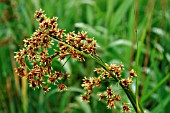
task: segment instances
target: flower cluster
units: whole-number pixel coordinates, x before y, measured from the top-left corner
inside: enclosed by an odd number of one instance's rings
[[[58,41],[59,39],[58,45],[60,48],[60,60],[64,59],[67,55],[71,55],[71,57],[76,59],[80,61],[84,61],[85,60],[81,54],[80,52],[83,52],[87,54],[96,55],[96,51],[95,53],[96,47],[96,41],[92,38],[88,38],[85,32],[80,32],[76,34],[73,32],[72,32],[65,34],[65,37],[63,38],[59,37],[55,37]]]
[[[132,77],[136,77],[137,75],[132,68],[129,72],[130,77],[126,78],[128,79],[123,78],[121,79],[122,74],[121,73],[123,69],[124,71],[124,66],[121,62],[119,65],[113,64],[110,65],[106,64],[109,70],[109,72],[102,68],[95,68],[94,72],[95,71],[97,74],[100,74],[100,77],[104,79],[109,79],[114,77],[109,73],[111,72],[114,76],[120,80],[120,82],[122,85],[127,87],[129,85],[133,82],[132,79]]]
[[[92,93],[92,89],[95,87],[99,87],[98,88],[101,86],[101,82],[102,80],[100,75],[98,78],[94,77],[89,78],[89,79],[85,77],[83,80],[82,87],[86,90],[85,95],[82,95],[82,100],[84,100],[88,102],[90,101],[90,97]],[[115,108],[115,101],[120,101],[120,97],[119,93],[118,95],[115,95],[111,87],[107,87],[107,89],[105,93],[100,93],[99,96],[99,100],[101,100],[105,97],[106,99],[106,103],[109,105],[106,107],[111,108]]]
[[[84,61],[85,60],[81,54],[81,52],[83,52],[87,54],[96,55],[95,48],[96,50],[96,41],[92,38],[88,38],[85,32],[78,32],[77,34],[73,32],[67,33],[65,33],[65,30],[58,28],[57,20],[56,16],[51,19],[46,17],[46,16],[42,10],[40,8],[40,10],[36,12],[34,16],[39,23],[39,29],[35,31],[31,37],[32,38],[26,39],[24,41],[24,48],[19,50],[20,51],[16,52],[15,58],[19,65],[19,66],[20,67],[16,68],[16,72],[19,76],[23,77],[27,77],[28,81],[29,81],[30,87],[35,88],[43,87],[44,92],[48,91],[50,89],[49,84],[53,84],[57,86],[60,91],[64,90],[67,88],[65,84],[61,84],[61,80],[69,77],[69,73],[62,73],[61,70],[59,71],[54,70],[51,65],[52,63],[52,59],[57,56],[59,60],[62,60],[68,55],[80,61]],[[56,41],[58,48],[53,51],[53,54],[50,54],[49,49],[50,48],[54,45],[54,41]]]
[[[93,38],[89,38],[86,32],[79,32],[77,33],[73,32],[65,33],[65,30],[58,28],[57,19],[56,17],[51,18],[47,18],[43,10],[36,11],[34,16],[39,24],[39,28],[33,34],[30,39],[24,39],[24,48],[16,52],[15,58],[19,65],[19,67],[15,69],[16,73],[21,77],[26,77],[29,82],[29,86],[33,88],[38,88],[42,87],[43,91],[46,92],[50,90],[50,85],[56,85],[59,91],[67,90],[67,86],[62,82],[69,78],[70,75],[67,72],[65,73],[62,72],[62,68],[58,71],[52,68],[52,64],[53,58],[57,58],[58,60],[62,60],[69,56],[80,61],[85,61],[84,56],[89,56],[95,58],[99,58],[96,52],[96,42]],[[83,80],[82,86],[86,91],[84,95],[82,95],[82,100],[90,101],[90,97],[94,88],[96,87],[98,88],[103,84],[101,84],[103,80],[108,80],[115,79],[121,86],[126,88],[133,82],[131,78],[137,76],[133,69],[129,73],[130,77],[126,79],[122,78],[122,72],[124,68],[122,63],[118,65],[114,64],[108,65],[109,64],[104,64],[103,68],[97,68],[94,70],[97,74],[101,74],[97,77],[85,78]],[[121,98],[119,94],[115,94],[111,87],[107,87],[106,92],[99,94],[99,100],[104,99],[106,100],[107,106],[109,108],[116,108],[115,103],[121,101]],[[128,111],[131,109],[123,102],[123,111]],[[51,52],[53,46],[58,46]]]
[[[83,80],[82,87],[86,90],[87,90],[85,94],[86,95],[82,95],[82,100],[84,100],[88,102],[91,100],[89,100],[90,98],[91,93],[92,95],[92,91],[94,87],[100,87],[101,83],[101,81],[100,77],[96,78],[97,77],[92,77],[89,79],[85,77]]]
[[[45,33],[46,38],[44,40],[45,44],[41,45],[45,47],[50,47],[50,40],[51,38],[57,40],[59,49],[59,59],[62,60],[68,55],[71,55],[71,57],[76,59],[80,61],[84,61],[85,60],[81,54],[80,51],[88,54],[95,55],[96,55],[96,51],[95,53],[96,47],[96,41],[92,38],[88,38],[86,34],[86,32],[78,32],[77,34],[73,32],[65,33],[65,30],[57,28],[58,24],[56,22],[57,18],[54,17],[51,19],[48,18],[44,15],[42,10],[36,12],[35,17],[39,22],[39,27],[41,32],[43,31],[43,35]],[[37,33],[40,34],[42,34],[41,33]]]
[[[116,108],[115,103],[120,101],[121,99],[120,95],[119,94],[115,95],[117,94],[114,94],[114,92],[111,87],[107,87],[107,89],[105,93],[104,94],[100,93],[102,94],[99,94],[99,100],[104,99],[102,98],[106,97],[106,103],[109,105],[107,106],[110,110],[112,108]]]
[[[90,101],[90,95],[92,94],[92,90],[94,87],[98,87],[98,88],[102,85],[102,81],[107,80],[109,81],[110,80],[113,78],[114,79],[113,75],[114,76],[119,79],[119,84],[124,85],[122,86],[127,87],[133,82],[131,78],[137,76],[133,69],[129,71],[130,78],[129,76],[128,79],[126,79],[122,78],[122,70],[124,70],[124,67],[122,63],[118,64],[120,65],[112,64],[110,65],[106,64],[108,71],[107,71],[103,68],[95,68],[94,71],[95,72],[98,74],[101,74],[97,77],[93,77],[89,78],[89,79],[85,77],[83,80],[82,87],[86,90],[85,95],[82,96],[82,100],[84,100],[88,102]],[[115,94],[111,87],[107,87],[106,91],[104,93],[100,93],[99,96],[99,100],[105,99],[106,103],[107,103],[107,107],[110,109],[112,108],[116,108],[116,102],[120,102],[121,100],[120,94]],[[124,103],[123,104],[123,111],[127,112],[128,111],[131,109]]]
[[[110,65],[106,64],[109,69],[110,72],[114,74],[117,78],[120,78],[121,77],[121,73],[124,68],[124,66],[121,62],[119,65],[113,64]],[[113,77],[109,72],[102,68],[95,68],[94,72],[97,72],[95,73],[100,74],[100,77],[104,79],[109,78],[113,78]]]
[[[130,85],[130,83],[131,85],[133,81],[132,78],[137,76],[137,75],[132,68],[129,72],[129,76],[130,75],[127,79],[122,78],[124,79],[121,79],[120,83],[124,86],[126,87]]]

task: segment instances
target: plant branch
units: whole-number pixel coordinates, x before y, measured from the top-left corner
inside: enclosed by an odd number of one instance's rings
[[[65,42],[61,42],[61,41],[55,38],[54,37],[55,40],[60,42],[72,49],[76,51],[78,53],[84,56],[84,57],[92,59],[102,67],[108,72],[112,75],[116,82],[119,82],[120,85],[123,89],[129,99],[133,106],[136,112],[138,112],[137,108],[136,99],[135,101],[136,97],[130,88],[122,85],[119,78],[118,78],[111,72],[110,71],[107,65],[101,60],[96,56],[93,56],[89,54],[87,54],[73,47]],[[141,106],[139,104],[140,112],[143,113],[144,113],[144,112]]]

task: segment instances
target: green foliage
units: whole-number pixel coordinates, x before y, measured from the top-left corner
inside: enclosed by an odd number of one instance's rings
[[[170,61],[170,36],[169,31],[170,27],[169,0],[140,0],[138,8],[137,36],[139,45],[137,50],[137,41],[135,38],[133,33],[134,29],[135,17],[134,12],[135,8],[133,0],[125,0],[121,1],[117,0],[41,0],[4,0],[4,2],[0,2],[0,61],[0,112],[8,113],[39,112],[44,113],[48,112],[53,113],[77,113],[81,112],[88,113],[92,113],[105,112],[109,113],[113,112],[120,113],[121,105],[116,109],[111,110],[106,108],[105,102],[99,101],[97,97],[93,94],[90,103],[82,102],[79,97],[83,92],[81,85],[83,76],[91,77],[89,76],[98,76],[93,73],[93,69],[98,66],[92,61],[87,59],[87,62],[83,63],[77,62],[73,60],[69,60],[64,67],[64,70],[70,73],[71,77],[69,83],[68,91],[60,93],[55,88],[46,94],[38,90],[35,91],[28,87],[24,93],[23,89],[30,86],[24,86],[24,80],[19,79],[13,75],[15,75],[13,70],[16,66],[15,62],[13,58],[14,54],[12,53],[23,47],[23,38],[29,38],[38,26],[33,16],[35,11],[36,10],[43,9],[49,18],[55,16],[59,17],[58,22],[60,28],[67,29],[67,32],[75,30],[75,32],[83,30],[88,31],[88,35],[95,38],[97,41],[98,47],[97,52],[104,61],[108,63],[115,63],[119,64],[121,61],[125,66],[125,74],[132,68],[138,68],[139,100],[145,110],[152,113],[158,112],[159,113],[168,113],[170,105],[170,81],[169,77],[170,67],[169,69]],[[58,61],[56,59],[56,63],[52,63],[56,69],[61,67],[64,62]],[[120,92],[126,97],[123,98],[129,102],[121,88],[116,90]],[[138,67],[135,66],[138,61]],[[131,88],[134,88],[134,83]],[[21,100],[26,98],[26,101]],[[25,92],[27,95],[23,96]],[[132,112],[134,112],[132,105]]]

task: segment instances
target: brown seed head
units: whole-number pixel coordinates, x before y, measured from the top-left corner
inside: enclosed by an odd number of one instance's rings
[[[129,75],[132,77],[136,77],[137,75],[132,68],[129,72]]]
[[[128,104],[124,103],[123,103],[122,107],[124,112],[126,112],[130,111],[130,107],[126,105]]]
[[[67,89],[67,86],[63,84],[58,84],[58,89],[59,91],[63,91]]]

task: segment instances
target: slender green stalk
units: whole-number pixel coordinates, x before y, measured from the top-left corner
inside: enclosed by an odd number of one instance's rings
[[[138,43],[137,30],[138,16],[138,0],[136,0],[136,3],[135,0],[133,0],[134,4],[134,15],[135,19],[133,20],[135,20],[134,27],[134,33],[133,34],[136,40],[137,44],[137,53],[138,51]],[[139,106],[138,93],[139,88],[138,87],[138,77],[140,76],[136,77],[136,102],[137,112],[141,113],[139,112],[141,112]],[[138,68],[139,60],[137,60],[136,65],[136,72],[138,72]]]
[[[139,104],[139,108],[137,108],[137,105],[135,100],[136,98],[134,94],[130,88],[122,85],[119,81],[121,80],[119,79],[111,72],[110,71],[107,65],[100,59],[96,56],[93,56],[85,53],[77,49],[76,49],[68,44],[64,42],[60,42],[62,43],[70,48],[74,50],[78,53],[82,55],[87,58],[92,59],[102,67],[108,72],[112,75],[116,82],[119,82],[120,86],[121,86],[128,97],[134,108],[136,112],[139,112],[140,110],[140,113],[144,113],[144,112],[141,106]],[[56,41],[60,41],[58,40],[54,38]]]
[[[170,73],[168,73],[157,85],[157,86],[150,91],[145,97],[141,99],[141,103],[142,103],[148,99],[153,93],[159,89],[161,85],[167,81],[170,77]]]

